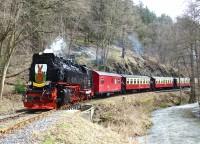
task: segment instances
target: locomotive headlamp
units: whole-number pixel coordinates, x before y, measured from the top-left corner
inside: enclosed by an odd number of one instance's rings
[[[32,82],[30,80],[27,85],[30,86],[32,85]]]
[[[52,82],[50,81],[46,81],[46,83],[44,84],[48,85]]]

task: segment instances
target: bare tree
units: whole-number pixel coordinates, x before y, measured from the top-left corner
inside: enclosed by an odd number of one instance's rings
[[[0,4],[1,5],[0,10],[0,77],[1,75],[0,82],[0,97],[2,100],[2,95],[7,71],[10,63],[10,60],[17,47],[19,46],[21,42],[25,40],[27,37],[26,28],[28,24],[23,22],[23,18],[21,17],[25,16],[25,12],[23,9],[24,4],[23,1],[19,0],[13,1],[15,0],[10,0],[12,1],[1,1]]]

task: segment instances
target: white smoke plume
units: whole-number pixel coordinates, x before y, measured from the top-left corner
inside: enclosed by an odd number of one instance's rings
[[[68,47],[68,43],[61,37],[57,37],[50,46],[50,47],[45,49],[44,52],[45,53],[53,53],[57,56],[61,57],[65,57],[67,52]]]
[[[133,50],[137,53],[135,54],[142,55],[144,50],[143,46],[139,40],[136,34],[132,33],[133,34],[129,34],[128,37],[128,38],[131,43]]]

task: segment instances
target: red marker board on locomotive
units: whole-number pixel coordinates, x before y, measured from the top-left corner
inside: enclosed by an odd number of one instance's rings
[[[94,71],[92,72],[93,82],[93,90],[96,95],[108,93],[120,92],[121,90],[121,84],[122,76],[118,74],[102,72],[98,71]]]

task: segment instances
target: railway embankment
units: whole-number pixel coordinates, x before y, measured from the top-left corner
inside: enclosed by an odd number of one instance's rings
[[[126,140],[119,134],[107,128],[105,128],[97,124],[95,124],[87,120],[80,115],[65,115],[63,114],[61,119],[55,124],[51,126],[48,130],[41,134],[35,134],[34,137],[38,143],[49,144],[57,143],[76,144],[128,144],[128,140]],[[137,143],[132,143],[135,144]]]
[[[95,100],[91,102],[96,108],[94,113],[94,117],[93,119],[94,123],[97,123],[102,126],[116,132],[122,136],[126,139],[139,136],[145,135],[147,131],[152,125],[151,118],[151,114],[154,110],[168,107],[176,105],[180,105],[185,103],[187,102],[189,97],[189,93],[186,91],[183,92],[182,97],[180,97],[180,93],[178,91],[176,92],[150,92],[133,94],[129,94],[125,96],[121,96],[113,97],[108,98],[99,100]],[[135,141],[134,139],[128,140],[131,141]]]

